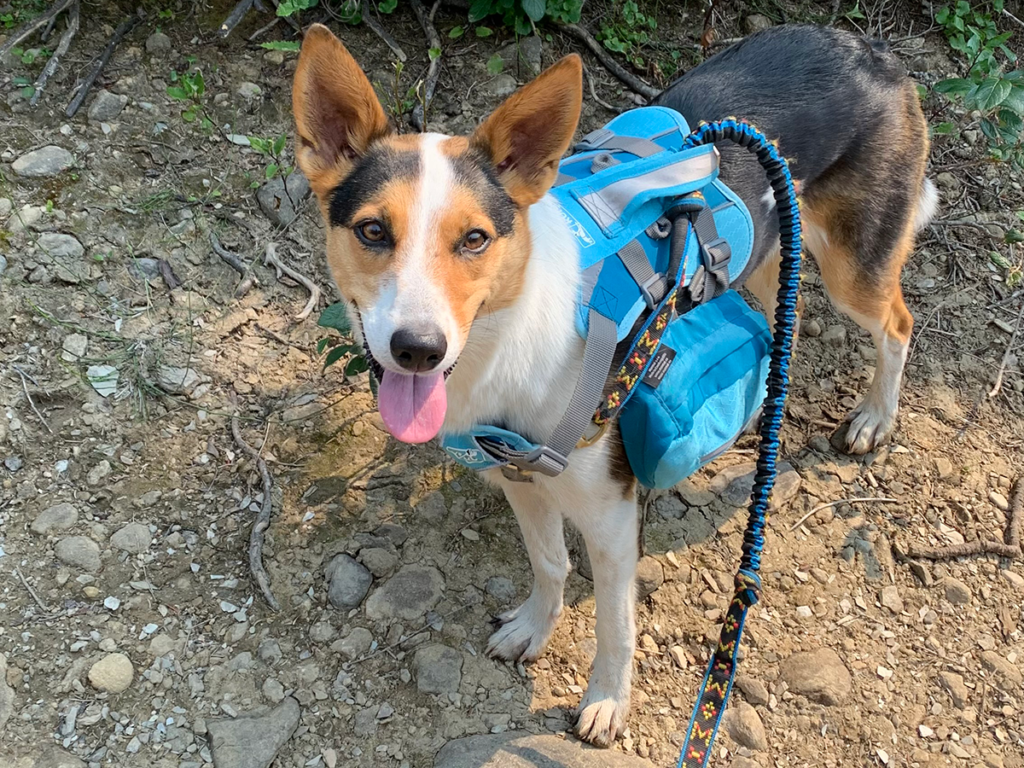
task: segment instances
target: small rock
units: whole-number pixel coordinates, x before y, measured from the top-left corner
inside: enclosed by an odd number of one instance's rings
[[[489,578],[485,584],[485,592],[490,595],[503,604],[509,603],[516,596],[516,590],[512,581],[504,577],[496,577]]]
[[[457,693],[461,680],[463,657],[461,653],[445,645],[435,644],[422,647],[416,651],[414,663],[416,668],[417,688],[421,693],[434,694]]]
[[[551,734],[537,735],[511,731],[493,735],[476,735],[451,741],[443,746],[434,759],[433,768],[653,768],[651,763],[639,757],[626,755],[618,751],[594,749],[575,740]],[[560,729],[564,729],[564,722],[559,718],[547,718],[561,724]]]
[[[637,599],[642,600],[653,593],[664,584],[664,572],[662,564],[652,556],[647,555],[640,559],[637,566],[636,578],[637,586]]]
[[[110,462],[106,460],[102,460],[88,472],[86,479],[90,486],[94,486],[98,485],[111,473],[112,469]]]
[[[4,274],[8,266],[8,261],[4,255],[0,254],[0,278]]]
[[[49,256],[53,258],[71,258],[80,259],[84,254],[84,248],[76,238],[70,235],[50,232],[42,234],[36,244]]]
[[[96,689],[102,692],[115,693],[120,693],[128,689],[134,679],[134,669],[132,663],[128,657],[121,653],[110,653],[92,665],[88,673],[89,683]]]
[[[84,358],[88,344],[88,337],[81,334],[69,334],[64,340],[62,344],[62,360],[68,362],[75,363]]]
[[[942,584],[946,600],[955,605],[961,605],[970,603],[972,598],[972,593],[968,586],[962,582],[951,577],[945,578]]]
[[[345,610],[357,607],[362,603],[372,583],[373,578],[370,572],[362,565],[346,554],[339,554],[333,558],[327,567],[325,574],[328,585],[328,597],[332,605],[336,608]]]
[[[258,84],[246,81],[240,84],[237,90],[238,95],[247,100],[253,100],[260,97],[264,91],[262,89]]]
[[[122,550],[131,554],[141,554],[148,550],[151,540],[151,534],[148,526],[140,523],[130,523],[119,530],[111,537],[110,543],[114,548]]]
[[[12,473],[17,472],[23,467],[23,459],[18,456],[10,456],[5,458],[3,464],[6,469]]]
[[[329,621],[321,621],[312,625],[309,630],[310,639],[314,642],[319,643],[325,643],[330,641],[335,636],[336,631]]]
[[[681,669],[686,669],[688,665],[688,661],[685,650],[680,646],[671,646],[668,652],[670,657],[677,667]]]
[[[279,177],[275,178],[261,187],[257,193],[257,202],[264,213],[273,224],[280,227],[290,225],[297,215],[298,208],[302,202],[310,193],[309,183],[305,176],[299,171],[294,171],[288,176],[286,181]]]
[[[435,568],[416,565],[406,565],[374,592],[366,602],[366,614],[371,620],[400,619],[409,621],[422,618],[440,599],[444,586],[444,579]]]
[[[999,687],[1004,687],[1007,682],[1020,686],[1024,681],[1024,677],[1014,664],[994,651],[983,651],[980,658],[983,667],[993,673],[991,680]]]
[[[265,698],[273,704],[278,704],[284,699],[285,693],[284,687],[279,681],[274,678],[268,678],[264,683],[261,690]]]
[[[161,32],[155,32],[148,37],[145,44],[147,53],[154,55],[159,55],[169,53],[172,49],[172,43],[170,38],[165,34]]]
[[[367,547],[359,551],[359,560],[363,565],[367,567],[374,577],[382,578],[390,574],[397,567],[399,559],[397,554],[389,550],[382,547]]]
[[[53,145],[49,145],[21,156],[13,162],[11,167],[16,175],[29,178],[44,178],[56,176],[71,167],[74,163],[74,156],[64,148]]]
[[[0,197],[0,220],[5,220],[11,213],[13,209],[13,202],[8,198],[4,197]]]
[[[1019,590],[1024,589],[1024,577],[1017,573],[1007,569],[999,571],[1001,577],[1009,583],[1013,587]]]
[[[293,698],[289,697],[270,712],[257,714],[249,713],[230,719],[211,720],[207,723],[214,766],[218,768],[269,768],[278,752],[294,733],[298,725],[300,714],[299,703]]]
[[[822,340],[836,347],[844,345],[846,340],[847,335],[846,328],[840,325],[832,325],[822,335]]]
[[[0,652],[0,737],[4,734],[5,726],[12,715],[14,711],[15,692],[9,685],[7,679],[7,664],[5,655]]]
[[[937,457],[934,462],[937,476],[941,480],[947,480],[953,477],[955,472],[954,466],[950,460],[944,457]]]
[[[193,369],[160,364],[155,371],[155,384],[166,393],[186,396],[190,395],[201,382],[201,376]]]
[[[771,28],[774,24],[769,18],[761,14],[750,14],[745,17],[743,24],[746,34],[751,34]]]
[[[895,585],[890,585],[883,588],[881,592],[880,603],[887,608],[893,613],[898,615],[903,612],[904,604]]]
[[[373,641],[372,633],[368,630],[362,627],[354,627],[346,637],[334,642],[331,646],[331,650],[340,653],[348,659],[353,660],[361,656],[369,650]]]
[[[800,333],[809,338],[816,338],[821,336],[822,330],[820,323],[816,320],[812,319],[808,319],[801,322]]]
[[[54,531],[64,530],[75,525],[78,519],[77,509],[70,503],[64,502],[50,507],[45,510],[37,516],[30,526],[31,531],[39,535],[46,535]]]
[[[1007,511],[1009,508],[1009,503],[1007,499],[1003,494],[998,492],[999,491],[991,490],[988,495],[989,501],[1002,511]]]
[[[752,705],[763,706],[767,705],[769,701],[769,693],[764,683],[748,675],[742,674],[736,677],[735,684],[743,693],[747,701]]]
[[[102,88],[97,93],[90,106],[88,112],[89,120],[97,122],[109,122],[115,120],[124,108],[128,101],[128,96],[114,94]]]
[[[766,751],[768,747],[767,739],[764,727],[758,714],[754,707],[742,700],[732,701],[724,716],[724,725],[729,736],[739,745],[755,751]]]
[[[939,683],[949,694],[954,707],[958,709],[963,709],[966,704],[969,693],[962,676],[952,672],[944,671],[939,673]]]
[[[828,706],[834,706],[842,703],[850,692],[852,681],[850,673],[836,652],[826,647],[812,651],[794,653],[780,664],[780,676],[789,686],[790,690]]]
[[[149,646],[149,651],[151,655],[158,658],[169,654],[175,651],[179,644],[167,634],[161,633],[153,637]]]
[[[72,536],[60,540],[55,547],[55,556],[62,562],[70,566],[75,567],[90,573],[95,573],[101,569],[100,548],[95,542],[84,536]]]
[[[516,79],[512,75],[505,73],[501,73],[482,84],[477,88],[477,93],[488,101],[492,101],[502,99],[510,95],[516,91],[518,86]]]

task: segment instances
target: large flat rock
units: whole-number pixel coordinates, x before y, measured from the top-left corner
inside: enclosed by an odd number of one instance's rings
[[[596,749],[571,738],[563,739],[553,735],[505,734],[473,736],[452,741],[442,747],[435,758],[434,768],[653,768],[652,763],[638,757],[627,756],[615,751]]]

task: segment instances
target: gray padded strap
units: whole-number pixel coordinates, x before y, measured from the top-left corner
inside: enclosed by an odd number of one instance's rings
[[[588,151],[598,149],[624,151],[641,158],[647,157],[665,150],[660,145],[646,138],[618,135],[606,128],[600,128],[586,135],[574,148],[574,152]]]
[[[649,308],[653,309],[664,297],[668,288],[668,282],[665,276],[655,273],[648,257],[642,245],[636,240],[631,240],[618,252],[618,256],[638,286]]]

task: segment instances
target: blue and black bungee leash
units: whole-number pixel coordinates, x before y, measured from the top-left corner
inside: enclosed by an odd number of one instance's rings
[[[779,153],[777,146],[749,124],[731,118],[702,125],[685,140],[683,149],[730,140],[752,152],[765,170],[775,198],[780,230],[781,260],[780,281],[765,400],[759,430],[760,444],[740,567],[735,578],[735,593],[728,609],[718,645],[713,653],[690,719],[677,768],[705,768],[733,686],[739,647],[747,611],[758,602],[761,585],[759,574],[770,497],[777,475],[777,462],[780,449],[779,436],[789,379],[789,367],[796,321],[802,251],[802,234],[797,196],[787,162]]]

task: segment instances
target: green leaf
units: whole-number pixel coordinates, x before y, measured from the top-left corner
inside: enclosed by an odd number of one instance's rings
[[[354,356],[347,364],[344,371],[345,375],[349,377],[363,373],[369,369],[369,364],[365,357],[361,356]]]
[[[337,339],[329,337],[326,337],[319,340],[317,344],[317,353],[322,354],[328,346],[336,346],[337,342]]]
[[[501,73],[504,67],[504,62],[499,54],[495,53],[488,60],[486,66],[487,72],[493,76]]]
[[[449,31],[448,36],[451,39],[456,39],[461,38],[464,34],[466,29],[462,26],[456,26]]]
[[[390,14],[394,12],[398,4],[398,0],[382,0],[378,4],[378,10],[384,14]]]
[[[493,34],[493,30],[491,28],[484,26],[479,26],[475,28],[475,33],[478,38],[485,38],[490,36]]]
[[[934,90],[938,93],[952,97],[963,96],[973,87],[974,83],[970,80],[958,78],[939,81],[934,86]]]
[[[468,11],[468,20],[472,23],[479,21],[489,15],[493,12],[493,0],[473,0]]]
[[[287,136],[284,134],[282,134],[274,141],[272,149],[274,155],[280,155],[284,149],[287,142]]]
[[[1007,270],[1011,265],[1008,259],[1007,259],[999,253],[995,251],[991,251],[989,255],[990,259],[996,266]]]
[[[262,43],[261,47],[267,50],[273,50],[291,52],[296,52],[300,50],[301,44],[297,41],[271,41]]]
[[[277,173],[279,169],[278,165],[274,163],[270,163],[267,167],[265,171],[265,176],[268,181],[273,178]]]
[[[323,367],[325,369],[342,359],[347,353],[347,348],[342,345],[331,350],[325,359]]]
[[[1006,232],[1005,238],[1005,242],[1010,243],[1017,243],[1024,242],[1024,233],[1016,229],[1011,229]]]
[[[949,122],[945,122],[934,125],[932,129],[934,135],[948,135],[953,133],[956,127],[955,123]]]
[[[430,48],[428,51],[428,57],[431,62],[435,61],[441,57],[442,53],[442,48]]]
[[[546,4],[545,0],[522,0],[522,8],[525,13],[532,21],[537,22],[544,17],[546,9]]]
[[[267,154],[269,149],[268,141],[259,137],[253,136],[248,136],[250,147],[255,151],[261,154]]]
[[[26,99],[30,99],[34,95],[36,91],[35,87],[32,85],[29,85],[22,87],[21,92],[22,97]]]
[[[168,96],[175,99],[182,100],[188,100],[189,96],[183,87],[176,86],[169,86],[166,91]]]
[[[332,328],[343,334],[347,334],[351,332],[351,327],[345,302],[338,302],[327,307],[320,316],[318,320],[318,326]]]
[[[988,77],[980,84],[976,97],[979,109],[984,112],[988,112],[1000,104],[1010,95],[1012,84],[999,77]]]
[[[201,72],[198,71],[194,74],[192,82],[193,88],[197,97],[201,97],[205,92],[205,82]]]

